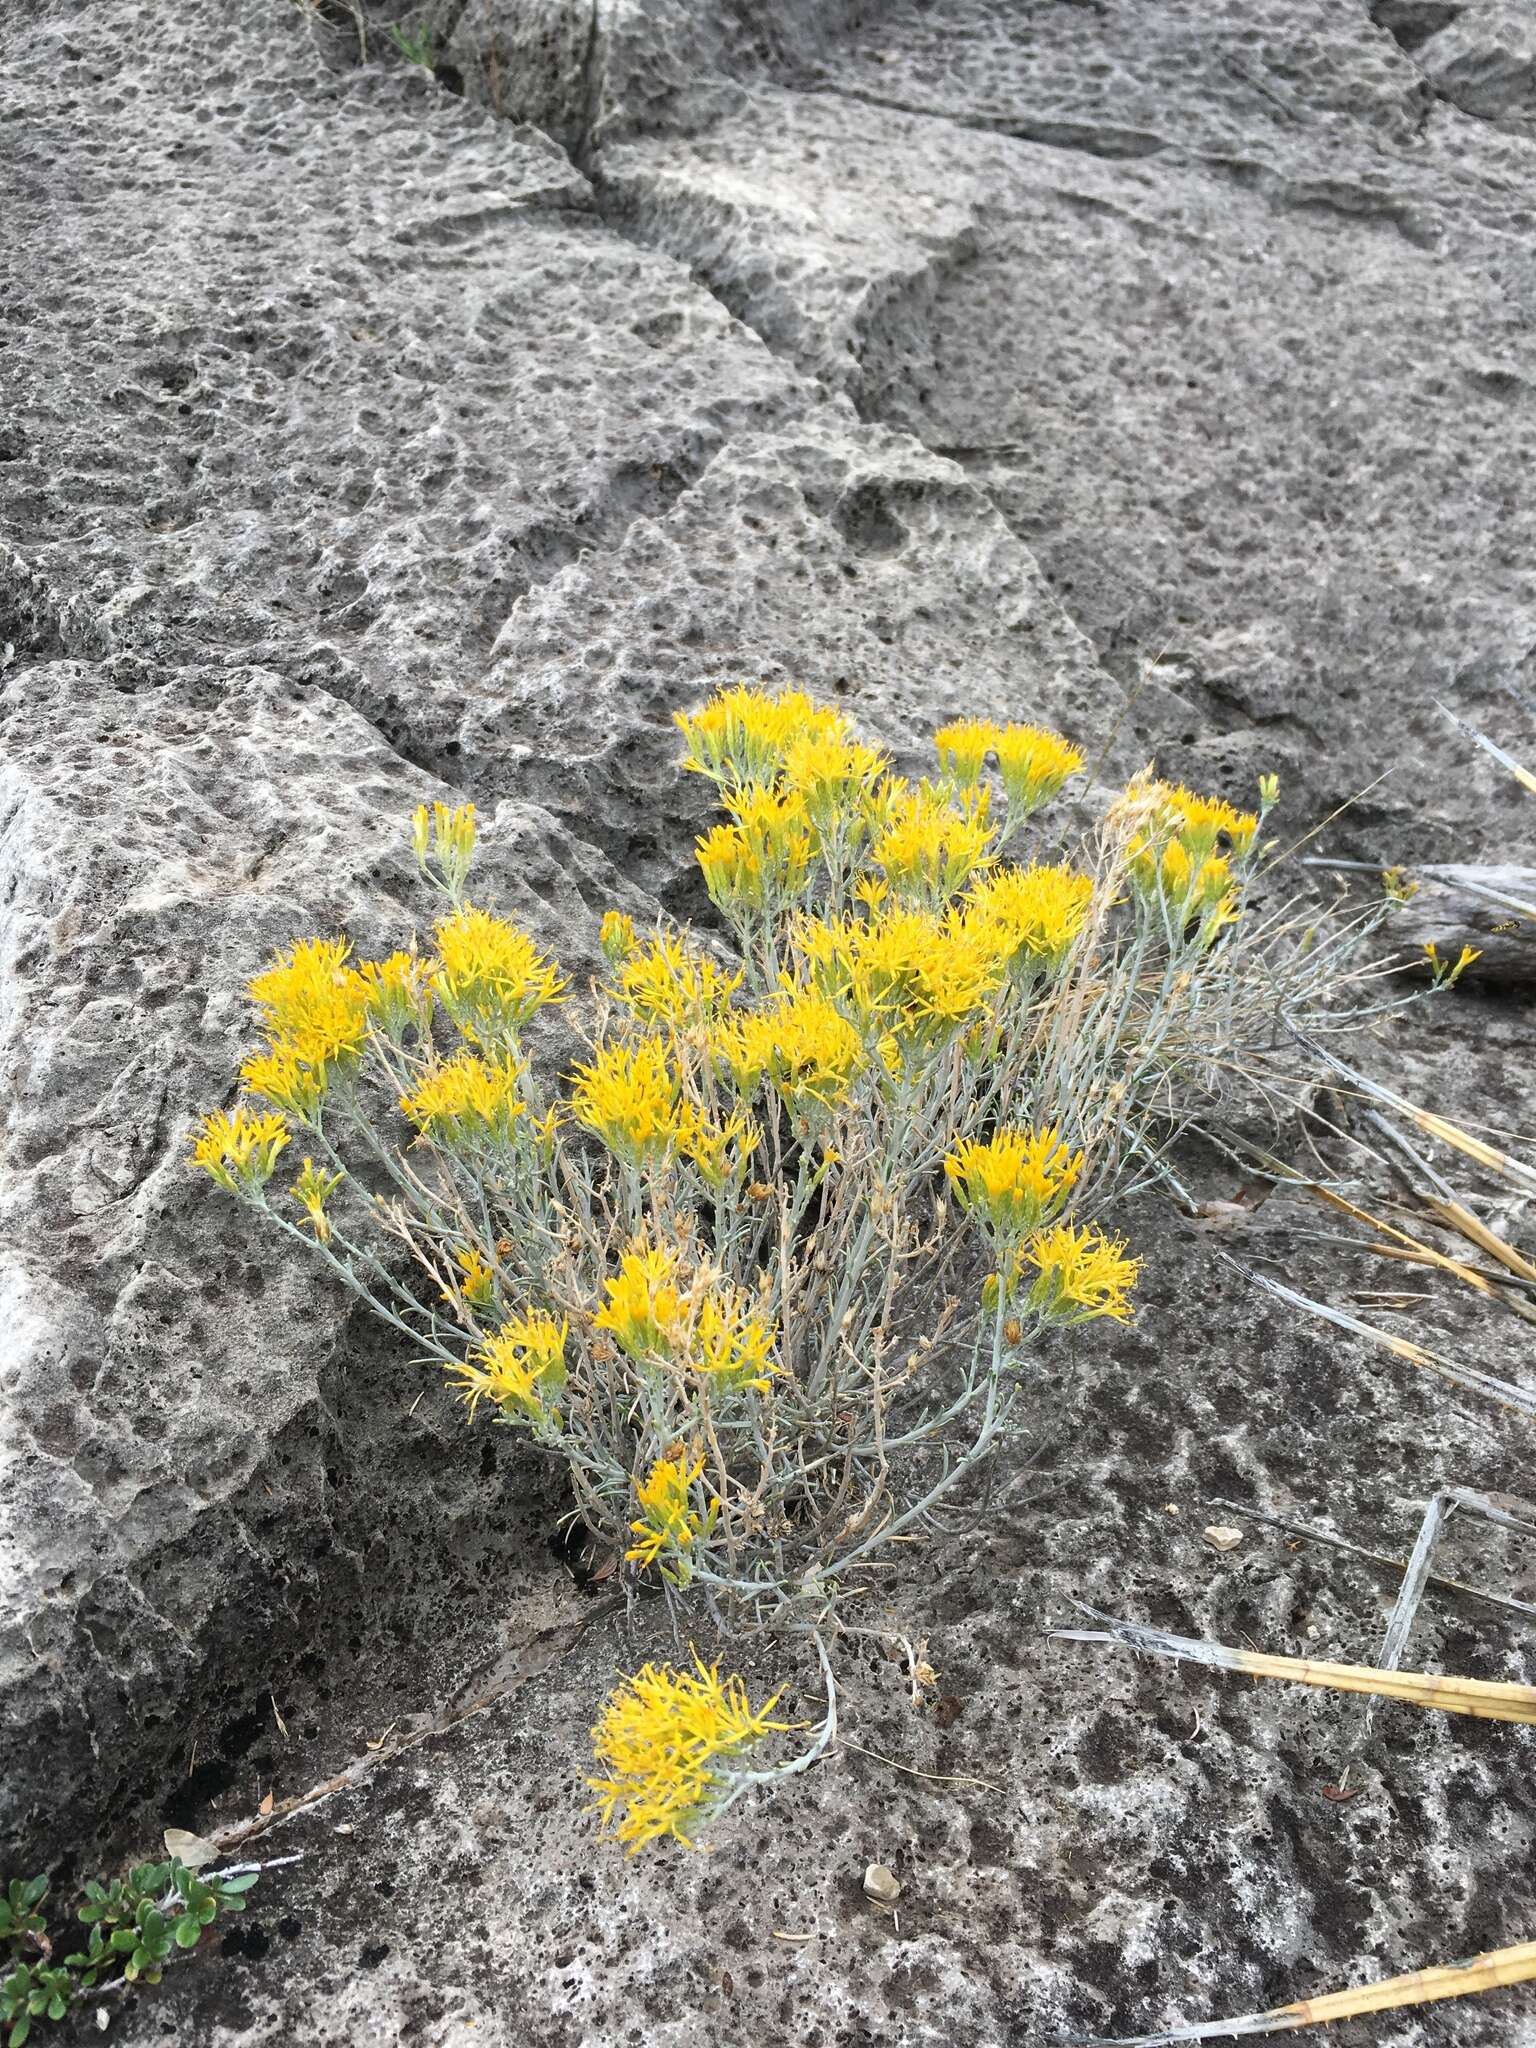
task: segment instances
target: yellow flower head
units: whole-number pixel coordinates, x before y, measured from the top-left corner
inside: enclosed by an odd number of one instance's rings
[[[300,1059],[291,1042],[282,1041],[249,1056],[240,1067],[240,1077],[252,1094],[259,1096],[301,1124],[311,1125],[326,1095],[327,1075],[325,1066],[311,1067]]]
[[[717,825],[696,841],[696,858],[711,900],[728,917],[763,908],[766,896],[762,863],[740,830],[735,825]]]
[[[608,1041],[595,1046],[591,1063],[576,1067],[570,1107],[575,1120],[598,1137],[619,1160],[632,1166],[658,1162],[677,1146],[683,1123],[679,1076],[670,1065],[667,1047],[659,1038],[649,1037],[636,1042]]]
[[[437,960],[430,970],[432,988],[462,1033],[475,1043],[497,1043],[515,1034],[539,1008],[560,1000],[567,985],[557,966],[542,955],[529,935],[493,914],[465,904],[440,921],[435,928]]]
[[[307,939],[274,956],[266,969],[248,984],[248,993],[260,1010],[273,1053],[309,1070],[311,1086],[322,1093],[336,1070],[355,1065],[365,1043],[368,1028],[367,983],[346,961],[350,948],[345,940]]]
[[[655,1461],[645,1479],[637,1483],[635,1491],[642,1515],[629,1526],[639,1540],[625,1552],[626,1561],[650,1567],[665,1550],[673,1553],[677,1561],[668,1576],[685,1585],[689,1576],[686,1558],[677,1555],[691,1548],[705,1525],[691,1509],[691,1489],[705,1468],[702,1456],[690,1467],[682,1456]]]
[[[1054,1126],[1038,1131],[1002,1128],[986,1141],[965,1140],[945,1159],[945,1171],[963,1207],[1001,1244],[1015,1243],[1053,1217],[1064,1203],[1084,1164],[1083,1152],[1072,1153]]]
[[[768,1392],[771,1377],[778,1369],[772,1355],[776,1339],[774,1328],[752,1311],[751,1298],[737,1289],[704,1295],[688,1343],[688,1364],[714,1386],[728,1391],[748,1387],[760,1392]]]
[[[1197,794],[1184,787],[1163,784],[1159,790],[1166,813],[1194,859],[1198,860],[1212,853],[1222,837],[1226,838],[1232,852],[1240,856],[1251,847],[1259,822],[1257,814],[1239,811],[1225,800]]]
[[[987,790],[979,790],[970,803],[959,805],[926,784],[915,790],[902,790],[888,805],[871,847],[871,856],[895,893],[928,894],[944,899],[954,894],[987,859],[992,838]]]
[[[430,1019],[431,997],[424,964],[414,955],[399,950],[382,961],[362,961],[358,971],[364,984],[364,1005],[366,1013],[392,1043],[400,1045],[409,1029],[424,1036]]]
[[[740,1676],[720,1677],[718,1664],[707,1668],[696,1654],[692,1673],[648,1664],[634,1676],[621,1676],[592,1735],[596,1765],[607,1774],[589,1781],[597,1796],[595,1807],[604,1828],[635,1853],[647,1842],[669,1835],[692,1848],[692,1836],[729,1787],[729,1776],[716,1766],[789,1724],[768,1719],[778,1699],[777,1693],[754,1711]]]
[[[340,1171],[328,1173],[315,1167],[311,1159],[306,1156],[302,1172],[290,1190],[291,1197],[302,1206],[319,1242],[327,1242],[331,1235],[331,1226],[325,1211],[327,1202],[346,1176]]]
[[[706,1187],[716,1194],[728,1184],[734,1184],[744,1176],[761,1137],[759,1127],[745,1111],[735,1109],[721,1124],[691,1112],[681,1127],[679,1149],[695,1168]]]
[[[1063,865],[998,868],[981,878],[968,893],[964,920],[979,931],[990,931],[1007,965],[1026,971],[1042,967],[1053,970],[1062,964],[1086,922],[1093,893],[1092,879]]]
[[[615,965],[635,952],[639,943],[633,920],[628,914],[610,908],[604,915],[601,923],[599,939],[601,949],[611,965]]]
[[[728,788],[742,783],[769,780],[778,772],[791,745],[799,738],[846,738],[849,724],[841,715],[818,706],[802,691],[790,690],[773,695],[751,686],[738,686],[715,695],[699,712],[673,714],[685,744],[684,766]]]
[[[1035,1276],[1028,1290],[1028,1303],[1046,1320],[1061,1324],[1074,1324],[1104,1316],[1127,1322],[1133,1313],[1128,1296],[1138,1277],[1141,1262],[1126,1256],[1123,1241],[1107,1237],[1092,1225],[1060,1224],[1029,1239],[1016,1258],[1019,1271],[1033,1269]]]
[[[481,1399],[489,1400],[507,1422],[529,1422],[541,1428],[558,1425],[560,1418],[555,1403],[567,1380],[565,1353],[569,1325],[541,1311],[531,1310],[502,1324],[468,1359],[445,1369],[457,1384],[472,1417]]]
[[[428,878],[437,881],[455,901],[462,894],[472,859],[476,836],[475,809],[471,803],[454,809],[439,801],[418,807],[412,821],[412,846],[419,867]]]
[[[486,1307],[494,1297],[495,1269],[487,1263],[478,1247],[473,1244],[454,1248],[453,1257],[460,1276],[453,1293],[444,1293],[442,1298],[452,1303],[456,1298],[474,1307]]]
[[[659,931],[647,949],[632,948],[618,973],[615,993],[637,1018],[646,1023],[663,1023],[678,1027],[702,1023],[722,1010],[742,983],[742,972],[728,973],[712,959],[666,933]]]
[[[766,889],[773,895],[791,899],[804,888],[816,845],[804,799],[798,793],[776,784],[748,783],[729,789],[721,799],[740,838],[750,852]]]
[[[231,1112],[213,1111],[205,1117],[188,1163],[207,1172],[216,1183],[232,1194],[250,1193],[260,1188],[274,1173],[278,1155],[291,1139],[285,1119],[278,1115],[254,1115],[241,1105]]]
[[[446,1145],[510,1142],[514,1125],[528,1110],[522,1092],[526,1070],[520,1061],[510,1058],[487,1060],[465,1049],[445,1062],[435,1062],[421,1074],[415,1092],[400,1098],[401,1111],[427,1136]]]
[[[1023,818],[1053,799],[1070,776],[1082,768],[1086,759],[1080,750],[1050,730],[1026,725],[1010,724],[998,736],[995,743],[1001,777],[1011,812]]]
[[[688,1306],[674,1282],[678,1261],[676,1253],[637,1238],[621,1257],[619,1274],[604,1281],[605,1303],[595,1318],[596,1329],[609,1331],[626,1353],[639,1362],[669,1359],[682,1340]]]
[[[979,781],[989,754],[997,745],[1002,736],[1000,728],[993,722],[971,718],[955,720],[934,732],[934,742],[942,770],[961,788],[969,790]]]
[[[710,1042],[743,1099],[751,1099],[766,1077],[791,1110],[804,1113],[834,1108],[846,1102],[866,1056],[858,1031],[832,1002],[814,990],[797,986],[785,991],[764,1010],[734,1014],[715,1031]]]
[[[1464,944],[1455,963],[1447,963],[1439,953],[1437,945],[1432,941],[1425,943],[1423,949],[1430,968],[1434,985],[1437,989],[1453,987],[1466,969],[1482,955],[1481,950]]]
[[[781,780],[784,790],[791,795],[819,837],[835,837],[840,830],[857,839],[862,833],[865,803],[870,790],[889,765],[886,756],[840,729],[802,731],[785,750]]]

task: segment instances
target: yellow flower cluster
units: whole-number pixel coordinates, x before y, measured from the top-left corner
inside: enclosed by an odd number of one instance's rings
[[[776,908],[799,897],[809,882],[815,842],[805,802],[798,793],[760,782],[730,786],[721,797],[732,822],[717,826],[697,842],[697,859],[711,898],[723,912],[736,914]]]
[[[505,1056],[488,1060],[464,1049],[448,1060],[432,1063],[421,1074],[415,1091],[400,1098],[400,1109],[422,1131],[442,1144],[508,1143],[516,1121],[528,1112],[522,1092],[526,1070],[519,1060]]]
[[[618,1274],[604,1279],[604,1303],[594,1319],[596,1328],[610,1333],[626,1354],[640,1363],[674,1362],[686,1366],[720,1389],[733,1391],[745,1388],[766,1392],[777,1367],[773,1358],[776,1330],[754,1311],[750,1297],[737,1288],[706,1286],[709,1275],[697,1276],[685,1287],[679,1284],[679,1253],[641,1238],[634,1239],[621,1256]]]
[[[915,789],[893,784],[883,808],[884,814],[872,840],[870,853],[893,892],[950,898],[988,859],[993,832],[989,819],[990,803],[985,788],[957,806],[944,793],[924,784]]]
[[[1123,1241],[1107,1237],[1093,1225],[1060,1224],[1031,1238],[1019,1254],[1015,1269],[1034,1268],[1035,1277],[1027,1292],[1030,1305],[1046,1320],[1069,1325],[1105,1316],[1124,1322],[1134,1313],[1127,1295],[1139,1276],[1140,1261],[1126,1256]]]
[[[1011,812],[1020,817],[1028,815],[1057,795],[1068,778],[1084,766],[1084,755],[1075,747],[1048,729],[1016,724],[1001,726],[989,721],[962,718],[942,728],[933,736],[943,770],[961,790],[972,790],[980,780],[989,755],[995,756]]]
[[[429,807],[422,805],[415,812],[412,823],[412,845],[418,865],[424,874],[431,876],[434,870],[450,897],[456,901],[462,893],[472,861],[476,837],[475,809],[471,803],[454,809],[440,801]]]
[[[614,993],[641,1022],[684,1027],[701,1023],[721,1012],[742,984],[743,974],[724,971],[715,961],[667,933],[659,931],[646,949],[633,948],[619,967]]]
[[[726,1390],[748,1387],[760,1392],[768,1392],[771,1377],[778,1369],[772,1356],[777,1335],[772,1327],[753,1311],[749,1297],[736,1289],[708,1292],[699,1307],[688,1345],[688,1364],[712,1384]]]
[[[1197,794],[1182,786],[1141,779],[1129,786],[1120,807],[1138,820],[1140,827],[1130,845],[1129,870],[1133,886],[1143,898],[1160,904],[1179,927],[1198,921],[1206,943],[1239,915],[1237,877],[1233,864],[1247,860],[1260,822],[1257,813],[1239,811],[1224,799]]]
[[[939,916],[926,910],[898,906],[868,919],[803,919],[793,929],[793,942],[817,991],[852,1017],[864,1034],[891,1032],[900,1046],[928,1049],[948,1041],[955,1031],[983,1014],[1003,977],[1004,962],[991,926],[964,916]]]
[[[315,1167],[311,1159],[306,1156],[301,1174],[290,1189],[291,1196],[303,1209],[318,1241],[324,1243],[331,1238],[331,1226],[325,1206],[345,1177],[342,1171],[329,1173]]]
[[[266,969],[249,983],[247,992],[260,1010],[268,1042],[264,1050],[247,1058],[240,1073],[250,1089],[300,1121],[310,1122],[336,1073],[354,1068],[366,1042],[369,1022],[369,981],[347,962],[350,948],[345,940],[307,939],[274,956]]]
[[[467,1359],[444,1369],[455,1380],[472,1416],[481,1399],[490,1401],[506,1421],[558,1426],[561,1417],[555,1404],[567,1378],[565,1356],[569,1325],[540,1311],[532,1310],[501,1325]]]
[[[659,1037],[648,1037],[632,1043],[612,1039],[595,1045],[591,1061],[577,1067],[569,1106],[576,1121],[597,1136],[620,1161],[635,1167],[657,1163],[676,1147],[688,1120],[681,1098],[681,1080],[671,1061],[667,1045]]]
[[[789,1725],[769,1718],[779,1695],[753,1710],[742,1679],[734,1675],[721,1680],[718,1664],[707,1668],[695,1652],[693,1673],[647,1664],[639,1673],[620,1678],[592,1735],[596,1763],[609,1774],[590,1781],[602,1825],[634,1853],[650,1840],[670,1836],[692,1848],[692,1833],[728,1788],[728,1779],[716,1765]]]
[[[1055,970],[1064,961],[1087,921],[1094,886],[1091,878],[1060,864],[996,868],[980,879],[968,894],[963,911],[968,925],[989,932],[1010,968]]]
[[[698,712],[673,714],[685,745],[684,767],[727,787],[770,780],[778,773],[793,743],[817,740],[846,741],[852,737],[846,718],[816,704],[803,691],[789,690],[773,695],[751,686],[740,685],[716,695]]]
[[[401,1044],[409,1030],[424,1036],[429,1024],[431,997],[425,964],[413,954],[397,951],[383,961],[362,961],[358,971],[365,985],[363,1000],[367,1015],[395,1045]]]
[[[495,1270],[486,1260],[478,1246],[467,1245],[454,1248],[453,1257],[459,1272],[459,1278],[453,1294],[446,1294],[442,1297],[450,1302],[457,1298],[474,1307],[487,1306],[494,1297]]]
[[[631,1531],[639,1540],[625,1552],[626,1561],[639,1563],[643,1569],[653,1565],[663,1551],[686,1552],[700,1534],[704,1524],[691,1510],[691,1489],[705,1468],[702,1456],[690,1467],[681,1455],[656,1461],[645,1479],[636,1485],[636,1495],[642,1515],[630,1524]],[[687,1565],[684,1559],[672,1576],[686,1584]]]
[[[560,1000],[568,984],[556,965],[543,957],[528,934],[491,913],[464,904],[435,926],[437,958],[431,969],[431,987],[462,1033],[474,1042],[496,1044],[515,1034],[539,1008]]]
[[[1084,1153],[1071,1151],[1054,1126],[1040,1130],[1000,1129],[989,1140],[964,1140],[944,1161],[945,1172],[961,1204],[1000,1245],[1016,1244],[1058,1213],[1083,1168]]]
[[[272,1177],[280,1151],[291,1141],[288,1126],[281,1115],[254,1115],[241,1105],[230,1112],[210,1112],[205,1118],[188,1163],[202,1170],[229,1193],[256,1190]]]
[[[866,815],[878,784],[889,768],[888,757],[854,737],[850,729],[841,722],[836,726],[802,731],[785,747],[781,775],[783,787],[791,794],[818,836],[831,839],[847,819],[858,820]]]
[[[846,1103],[866,1059],[865,1047],[855,1027],[833,1002],[814,990],[796,986],[786,990],[761,1010],[731,1014],[711,1036],[711,1045],[744,1101],[753,1098],[766,1078],[792,1112],[808,1116]]]

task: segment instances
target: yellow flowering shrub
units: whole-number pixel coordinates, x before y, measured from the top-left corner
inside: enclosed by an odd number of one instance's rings
[[[567,1468],[575,1509],[634,1579],[648,1574],[670,1601],[703,1599],[715,1623],[814,1642],[835,1703],[827,1646],[881,1546],[921,1526],[1030,1412],[1033,1363],[1054,1329],[1130,1316],[1138,1261],[1095,1220],[1129,1180],[1152,1176],[1170,1127],[1218,1098],[1226,1074],[1287,999],[1314,1003],[1338,965],[1326,942],[1299,946],[1244,908],[1263,812],[1139,777],[1080,844],[1041,839],[1040,813],[1085,763],[1071,743],[1041,728],[966,718],[940,730],[927,779],[906,778],[841,715],[803,695],[734,687],[678,720],[684,768],[714,784],[724,817],[698,840],[697,863],[723,931],[641,930],[617,908],[601,921],[605,977],[582,1016],[587,1048],[555,1090],[531,1069],[522,1042],[531,1018],[570,995],[564,973],[530,936],[469,896],[476,838],[472,808],[423,807],[410,832],[421,869],[447,900],[424,945],[362,961],[342,937],[301,938],[249,984],[261,1040],[241,1067],[246,1099],[206,1118],[192,1162],[345,1279],[462,1396],[468,1415],[517,1429]],[[596,1730],[601,1815],[631,1848],[662,1834],[685,1840],[750,1781],[744,1753],[783,1727],[700,1662],[691,1673],[650,1668],[621,1683]],[[278,1155],[302,1133],[304,1170],[275,1201]]]

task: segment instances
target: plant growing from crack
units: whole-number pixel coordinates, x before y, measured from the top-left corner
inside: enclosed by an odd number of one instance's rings
[[[1221,1108],[1285,1016],[1317,1028],[1362,929],[1251,909],[1271,777],[1254,812],[1139,776],[1081,846],[1041,846],[1036,819],[1085,763],[1075,746],[1040,728],[961,719],[935,734],[936,776],[910,782],[840,714],[802,695],[733,688],[679,720],[685,768],[714,784],[725,817],[697,843],[698,864],[731,946],[609,912],[587,1051],[552,1099],[530,1073],[523,1042],[530,1019],[566,996],[566,978],[528,935],[467,896],[476,831],[472,807],[417,812],[416,860],[446,901],[426,949],[355,961],[345,938],[301,939],[250,982],[265,1041],[242,1066],[246,1100],[205,1120],[192,1160],[221,1187],[317,1255],[455,1387],[466,1403],[563,1462],[586,1524],[673,1605],[698,1600],[722,1632],[774,1632],[815,1646],[827,1689],[827,1717],[794,1771],[825,1751],[837,1716],[827,1641],[859,1632],[845,1615],[884,1546],[928,1526],[1000,1441],[1030,1426],[1036,1360],[1053,1329],[1129,1313],[1138,1262],[1091,1217],[1130,1188],[1159,1179],[1171,1135]],[[745,1751],[783,1730],[714,1667],[623,1679],[595,1733],[602,1817],[632,1848],[663,1833],[684,1839],[763,1773],[743,1768]],[[304,1166],[282,1193],[277,1166],[302,1132]]]
[[[205,1929],[222,1913],[243,1912],[246,1892],[258,1882],[259,1866],[238,1866],[202,1875],[177,1858],[135,1866],[124,1878],[87,1882],[75,1917],[87,1930],[83,1947],[55,1959],[63,1936],[53,1937],[43,1909],[50,1889],[47,1876],[10,1880],[0,1896],[0,1944],[10,1965],[0,1979],[0,2021],[6,2048],[22,2048],[37,2020],[61,2021],[87,1994],[108,1995],[133,1985],[158,1983],[168,1962],[196,1947]]]

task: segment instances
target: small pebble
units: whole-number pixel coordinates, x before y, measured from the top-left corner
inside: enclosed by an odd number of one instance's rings
[[[863,1889],[866,1897],[880,1904],[894,1904],[902,1894],[903,1886],[888,1867],[881,1864],[871,1864],[866,1869],[863,1880]]]
[[[1242,1540],[1242,1530],[1226,1525],[1209,1525],[1202,1532],[1205,1541],[1216,1550],[1223,1552],[1229,1552],[1237,1548]]]

